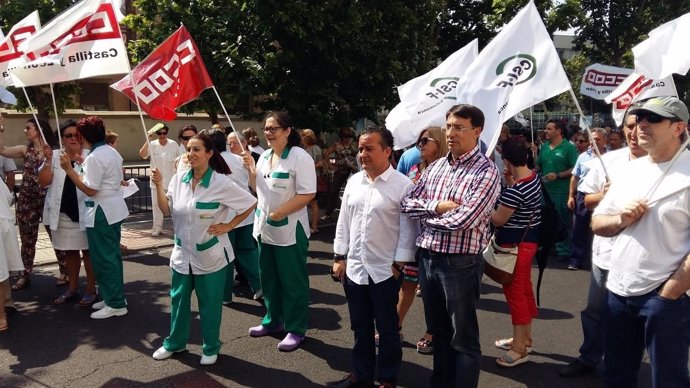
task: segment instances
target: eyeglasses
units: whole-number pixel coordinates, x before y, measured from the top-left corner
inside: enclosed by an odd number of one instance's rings
[[[418,147],[422,147],[426,145],[431,141],[432,142],[436,142],[438,141],[434,139],[429,137],[423,137],[418,140],[417,145]]]
[[[589,141],[582,139],[575,139],[575,142],[578,143],[586,143]]]
[[[459,132],[462,132],[470,130],[477,128],[476,126],[468,127],[464,127],[453,125],[446,125],[442,128],[447,131],[452,130]]]
[[[161,132],[157,132],[155,133],[159,136],[167,135],[169,133],[166,131],[159,131]]]
[[[77,138],[78,136],[78,134],[76,133],[68,133],[70,134],[65,134],[62,136],[66,139]]]
[[[180,139],[186,141],[190,140],[193,136],[180,136]]]
[[[659,123],[665,120],[669,120],[672,122],[678,122],[682,120],[676,118],[672,118],[664,117],[658,114],[652,112],[644,111],[639,111],[636,115],[636,123],[639,124],[642,120],[646,119],[650,123],[654,124]]]
[[[267,127],[263,128],[264,133],[265,132],[269,132],[273,134],[277,132],[280,128],[281,129],[285,127]]]

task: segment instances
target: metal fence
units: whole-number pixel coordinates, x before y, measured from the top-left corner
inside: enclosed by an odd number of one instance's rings
[[[125,199],[127,205],[130,213],[135,213],[151,211],[152,207],[151,192],[150,187],[149,164],[144,165],[130,165],[124,167],[124,179],[127,180],[134,178],[139,190],[131,196]]]

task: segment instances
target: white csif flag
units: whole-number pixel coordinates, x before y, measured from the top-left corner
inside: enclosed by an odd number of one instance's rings
[[[479,139],[487,145],[487,154],[492,153],[498,139],[502,123],[519,112],[547,99],[569,90],[571,86],[552,41],[534,4],[531,0],[500,32],[479,54],[457,85],[457,102],[476,106],[481,109],[485,116],[485,124]]]
[[[634,102],[654,97],[663,96],[677,96],[677,92],[675,84],[671,75],[659,80],[652,80],[641,74],[635,72],[629,76],[620,84],[618,88],[609,94],[605,101],[612,104],[612,115],[617,125],[621,125],[623,121],[625,113]]]
[[[27,63],[10,71],[14,85],[20,87],[62,82],[98,76],[128,73],[130,69],[127,53],[119,26],[119,22],[123,16],[118,8],[114,7],[111,0],[82,0],[56,17],[39,31],[19,45],[19,49],[27,55]]]
[[[690,68],[690,51],[688,47],[688,39],[690,35],[690,12],[652,30],[649,34],[649,38],[638,44],[632,49],[635,60],[635,71],[651,79],[659,80],[667,77],[674,73],[685,75]]]
[[[12,86],[13,84],[9,70],[20,66],[26,64],[26,58],[23,51],[19,50],[19,45],[37,32],[41,28],[38,11],[35,11],[13,26],[5,38],[0,40],[0,86]]]
[[[421,132],[426,128],[432,126],[443,126],[445,122],[445,114],[449,108],[457,104],[455,88],[459,78],[476,58],[478,50],[478,42],[476,38],[471,42],[451,55],[434,69],[421,76],[415,78],[398,87],[398,93],[401,101],[389,114],[386,119],[386,127],[392,131],[395,139],[395,148],[400,149],[414,143]]]

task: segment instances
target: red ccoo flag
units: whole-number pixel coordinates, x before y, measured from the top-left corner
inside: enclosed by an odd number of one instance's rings
[[[171,121],[177,117],[175,109],[197,98],[203,90],[213,86],[197,47],[186,28],[182,26],[140,63],[125,77],[111,86],[113,88],[125,94],[128,98],[136,103],[150,116],[158,120]]]

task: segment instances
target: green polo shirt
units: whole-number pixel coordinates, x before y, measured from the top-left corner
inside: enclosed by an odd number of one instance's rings
[[[552,173],[558,173],[574,167],[578,157],[578,153],[576,147],[571,143],[565,139],[557,146],[551,149],[551,142],[549,141],[542,145],[538,159],[538,165],[541,171],[542,176]],[[567,194],[569,191],[569,185],[570,177],[566,179],[560,178],[553,181],[544,181],[544,185],[549,193],[554,193]]]

